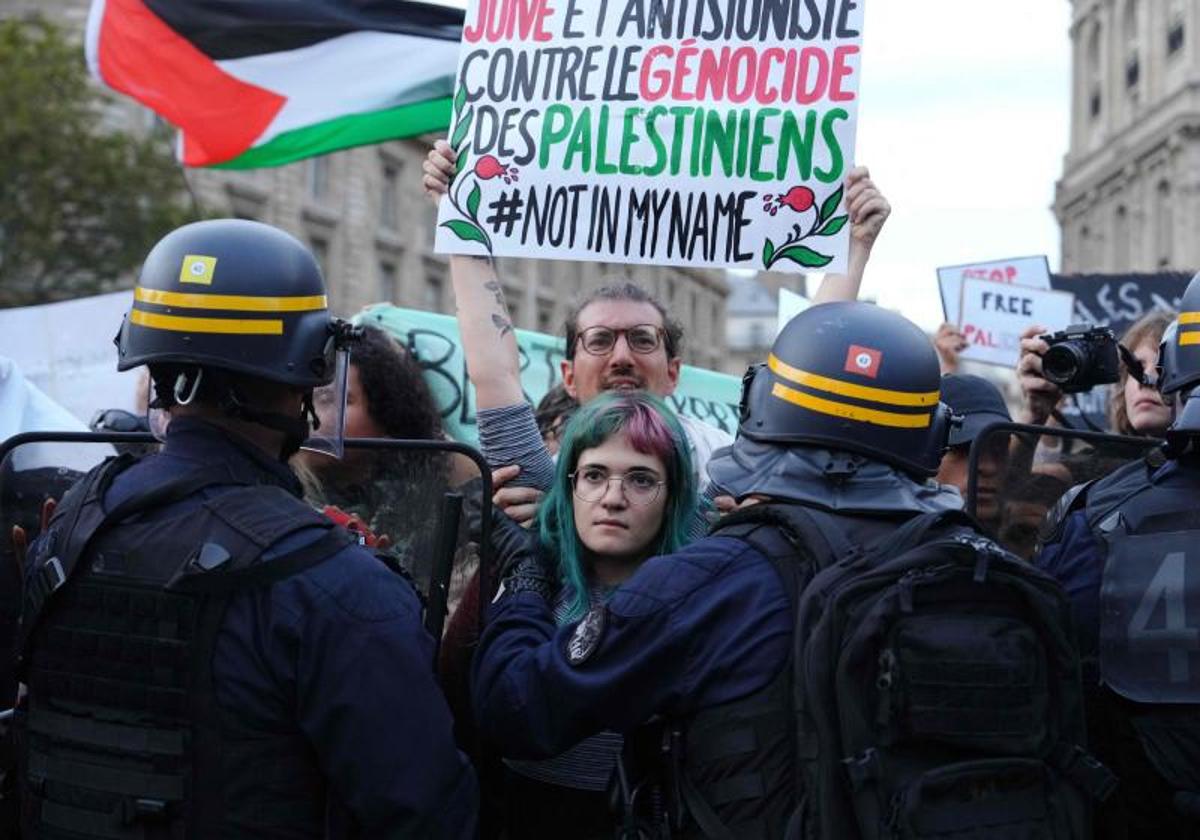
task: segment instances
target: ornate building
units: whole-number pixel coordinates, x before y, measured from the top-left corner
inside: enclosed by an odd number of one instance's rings
[[[446,256],[433,254],[435,211],[420,190],[421,163],[434,137],[357,148],[273,169],[248,170],[186,169],[183,174],[193,198],[205,213],[256,219],[286,229],[310,245],[326,271],[334,308],[343,314],[353,313],[366,304],[387,300],[400,306],[453,314]],[[722,271],[593,263],[505,259],[498,266],[516,326],[551,333],[558,332],[568,309],[579,296],[600,285],[629,276],[661,299],[685,330],[684,362],[717,370],[725,354],[725,301],[729,291]],[[0,16],[41,14],[77,32],[81,56],[89,0],[0,0]],[[149,111],[126,97],[114,95],[114,103],[104,117],[111,126],[160,133],[164,143],[172,142],[173,132]]]
[[[1188,269],[1200,267],[1200,40],[1200,3],[1195,0],[1072,0],[1073,79],[1070,145],[1053,207],[1062,231],[1062,269],[1063,273],[1150,271],[1167,268]]]

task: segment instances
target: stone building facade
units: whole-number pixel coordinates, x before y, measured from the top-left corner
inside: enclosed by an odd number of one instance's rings
[[[245,170],[187,169],[182,173],[196,202],[207,215],[229,215],[258,220],[283,228],[310,245],[325,269],[334,309],[347,315],[372,302],[389,301],[404,307],[447,313],[455,311],[446,256],[433,254],[436,211],[420,189],[421,164],[434,138],[428,137],[357,148],[272,169]],[[723,271],[505,258],[497,266],[517,327],[557,333],[572,303],[590,289],[627,277],[654,293],[685,328],[684,362],[712,369],[719,368],[726,350],[725,309],[728,288]],[[88,0],[0,0],[0,16],[40,13],[77,31],[82,55]],[[161,133],[164,143],[171,142],[172,132],[149,111],[124,96],[117,96],[105,118],[111,125]]]
[[[1064,273],[1145,271],[1200,268],[1200,91],[1200,3],[1195,0],[1072,0],[1073,80],[1070,145],[1053,207],[1062,230],[1062,269]]]

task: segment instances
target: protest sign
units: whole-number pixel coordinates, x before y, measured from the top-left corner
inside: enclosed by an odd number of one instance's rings
[[[943,267],[937,269],[939,287],[945,318],[948,322],[957,323],[955,319],[959,311],[964,280],[975,279],[1047,290],[1052,288],[1047,257],[1043,256],[1032,256]]]
[[[437,403],[446,431],[457,440],[477,446],[477,431],[473,388],[468,376],[457,323],[455,317],[379,304],[365,310],[355,318],[355,322],[375,324],[397,338],[419,362]],[[684,365],[676,392],[665,400],[678,413],[715,426],[731,434],[736,434],[741,383],[739,378]],[[560,378],[560,361],[565,358],[563,339],[527,330],[514,330],[520,353],[521,384],[527,400],[535,404]]]
[[[117,354],[113,339],[132,303],[132,293],[128,290],[55,303],[0,310],[0,335],[8,337],[1,352],[17,363],[29,382],[84,423],[88,423],[99,409],[117,408],[134,411],[139,371],[117,372]]]
[[[1020,351],[1020,334],[1032,324],[1039,324],[1050,330],[1062,329],[1070,324],[1074,300],[1070,293],[1043,290],[1020,286],[1002,284],[986,279],[967,279],[962,283],[960,327],[967,344],[959,358],[1010,367],[1016,364]]]
[[[1154,310],[1177,311],[1184,291],[1193,275],[1182,271],[1139,274],[1054,275],[1051,279],[1052,288],[1075,294],[1075,323],[1110,327],[1119,337],[1137,320]]]
[[[464,26],[450,143],[458,153],[458,174],[439,208],[437,252],[794,271],[844,271],[849,231],[843,181],[854,152],[864,0],[728,0],[554,0],[471,0]]]

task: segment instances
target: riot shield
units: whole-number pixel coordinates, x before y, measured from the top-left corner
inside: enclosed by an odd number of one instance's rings
[[[410,574],[425,603],[425,624],[437,644],[449,618],[461,604],[469,613],[460,620],[474,631],[479,625],[490,584],[491,476],[484,459],[474,448],[455,442],[347,439],[345,459],[339,460],[323,453],[301,452],[292,462],[311,504],[358,533],[360,542],[386,555]],[[0,642],[6,655],[0,658],[0,709],[6,708],[16,689],[11,652],[20,610],[22,567],[12,535],[14,525],[21,528],[28,544],[39,534],[44,500],[59,498],[86,470],[123,449],[139,456],[158,447],[158,441],[149,433],[98,433],[34,432],[13,436],[0,444],[0,594]]]
[[[321,452],[303,451],[291,461],[304,487],[308,502],[359,534],[361,543],[389,553],[399,560],[426,599],[426,624],[436,640],[441,637],[446,619],[461,606],[473,612],[472,626],[486,601],[467,589],[479,586],[489,590],[488,563],[481,563],[491,523],[491,474],[477,449],[449,441],[346,438],[342,458],[333,458]]]
[[[998,423],[986,427],[971,443],[966,508],[1005,547],[1022,558],[1032,559],[1046,514],[1072,486],[1100,478],[1131,462],[1154,456],[1163,442],[1157,439],[1128,437],[1095,432],[1011,423]]]

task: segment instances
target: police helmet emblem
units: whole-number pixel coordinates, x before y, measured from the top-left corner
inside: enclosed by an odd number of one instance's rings
[[[578,666],[588,660],[599,646],[605,627],[605,608],[602,604],[591,608],[587,614],[580,621],[567,643],[566,650],[568,661],[572,666]]]

